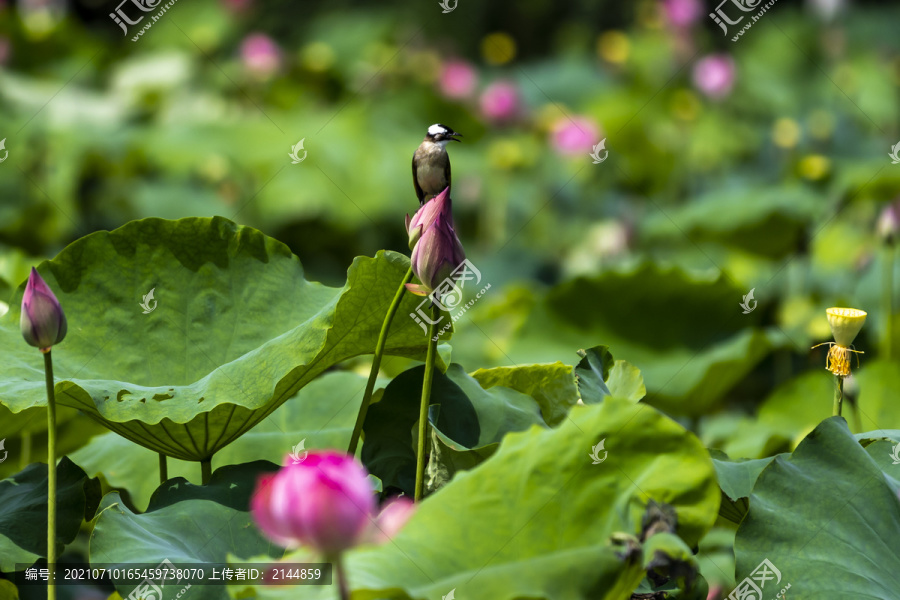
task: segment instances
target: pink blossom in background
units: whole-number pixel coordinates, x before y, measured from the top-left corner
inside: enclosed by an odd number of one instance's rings
[[[400,497],[391,500],[383,506],[375,522],[369,537],[372,542],[379,543],[383,543],[394,537],[403,527],[412,516],[416,508],[415,503],[411,500],[405,497]]]
[[[465,61],[457,60],[453,60],[445,63],[443,66],[439,84],[441,92],[445,97],[453,99],[462,99],[470,97],[474,91],[477,84],[478,75],[474,67]]]
[[[516,85],[510,82],[501,81],[490,84],[482,94],[480,100],[480,106],[482,114],[485,118],[495,121],[502,121],[509,120],[518,115],[521,103],[518,89]]]
[[[242,41],[240,52],[243,63],[247,70],[257,75],[264,77],[272,75],[280,68],[282,60],[282,52],[276,43],[269,37],[263,34],[251,34]]]
[[[0,66],[5,65],[7,62],[10,55],[10,44],[8,38],[0,35]],[[0,8],[2,8],[2,4],[3,0],[0,0]]]
[[[721,586],[714,586],[709,589],[707,600],[720,600],[720,595],[722,591]]]
[[[246,11],[252,5],[252,0],[221,0],[222,4],[229,10],[236,13],[240,13]],[[1,3],[4,0],[0,0]]]
[[[696,88],[709,98],[720,99],[729,95],[735,83],[736,71],[734,62],[731,56],[726,54],[707,55],[695,64],[693,71],[693,81]]]
[[[677,27],[686,27],[691,25],[700,19],[704,13],[704,8],[700,0],[663,0],[662,4],[663,10],[669,23]]]
[[[557,121],[551,133],[551,141],[554,148],[558,153],[565,155],[572,155],[591,152],[594,144],[600,142],[600,128],[593,119],[581,116],[575,116],[570,119],[564,118]]]

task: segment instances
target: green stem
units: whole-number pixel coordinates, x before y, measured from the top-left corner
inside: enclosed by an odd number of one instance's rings
[[[835,386],[833,410],[833,416],[841,416],[843,396],[843,378],[835,375]]]
[[[212,471],[211,466],[211,457],[201,460],[201,481],[202,485],[207,485],[210,480]]]
[[[47,538],[47,564],[51,574],[51,580],[48,584],[47,593],[48,600],[55,600],[56,592],[52,577],[56,561],[56,507],[57,495],[56,450],[56,414],[54,381],[52,359],[50,349],[44,352],[44,360],[48,406],[48,515]]]
[[[355,455],[367,412],[370,405],[380,367],[389,329],[393,319],[400,305],[401,300],[406,289],[405,284],[410,282],[414,275],[411,266],[397,290],[383,322],[376,345],[372,365],[361,405],[353,431],[348,449],[349,455]]]
[[[160,484],[164,484],[168,479],[167,468],[167,458],[165,454],[159,452],[159,464]]]
[[[427,434],[427,420],[433,377],[437,342],[433,341],[435,334],[435,323],[430,323],[428,329],[428,345],[424,375],[420,408],[418,430],[416,484],[414,497],[417,502],[422,499],[424,490],[425,460],[425,450]],[[435,304],[433,310],[432,321],[436,321],[439,314],[439,309]]]
[[[893,313],[893,278],[895,251],[894,243],[887,243],[884,252],[885,255],[883,263],[881,309],[884,320],[883,333],[884,331],[882,353],[886,359],[890,360],[892,352],[893,334],[892,335]]]
[[[351,597],[349,587],[346,576],[343,560],[341,555],[338,555],[331,561],[334,566],[334,574],[338,587],[340,598],[340,600],[350,600]]]

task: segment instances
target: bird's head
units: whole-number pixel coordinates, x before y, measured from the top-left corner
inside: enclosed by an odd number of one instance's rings
[[[428,129],[426,133],[425,140],[437,143],[444,142],[445,144],[450,141],[462,141],[456,138],[463,136],[450,128],[442,124],[433,124]]]

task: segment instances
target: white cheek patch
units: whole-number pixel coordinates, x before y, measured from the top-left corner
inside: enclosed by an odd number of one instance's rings
[[[427,131],[432,136],[447,132],[447,129],[437,124],[434,124],[429,127]]]

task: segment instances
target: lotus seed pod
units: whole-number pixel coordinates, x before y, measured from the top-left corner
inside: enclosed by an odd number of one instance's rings
[[[830,325],[835,342],[839,345],[845,347],[849,347],[852,343],[865,323],[867,312],[852,308],[831,307],[826,310],[827,318]]]

